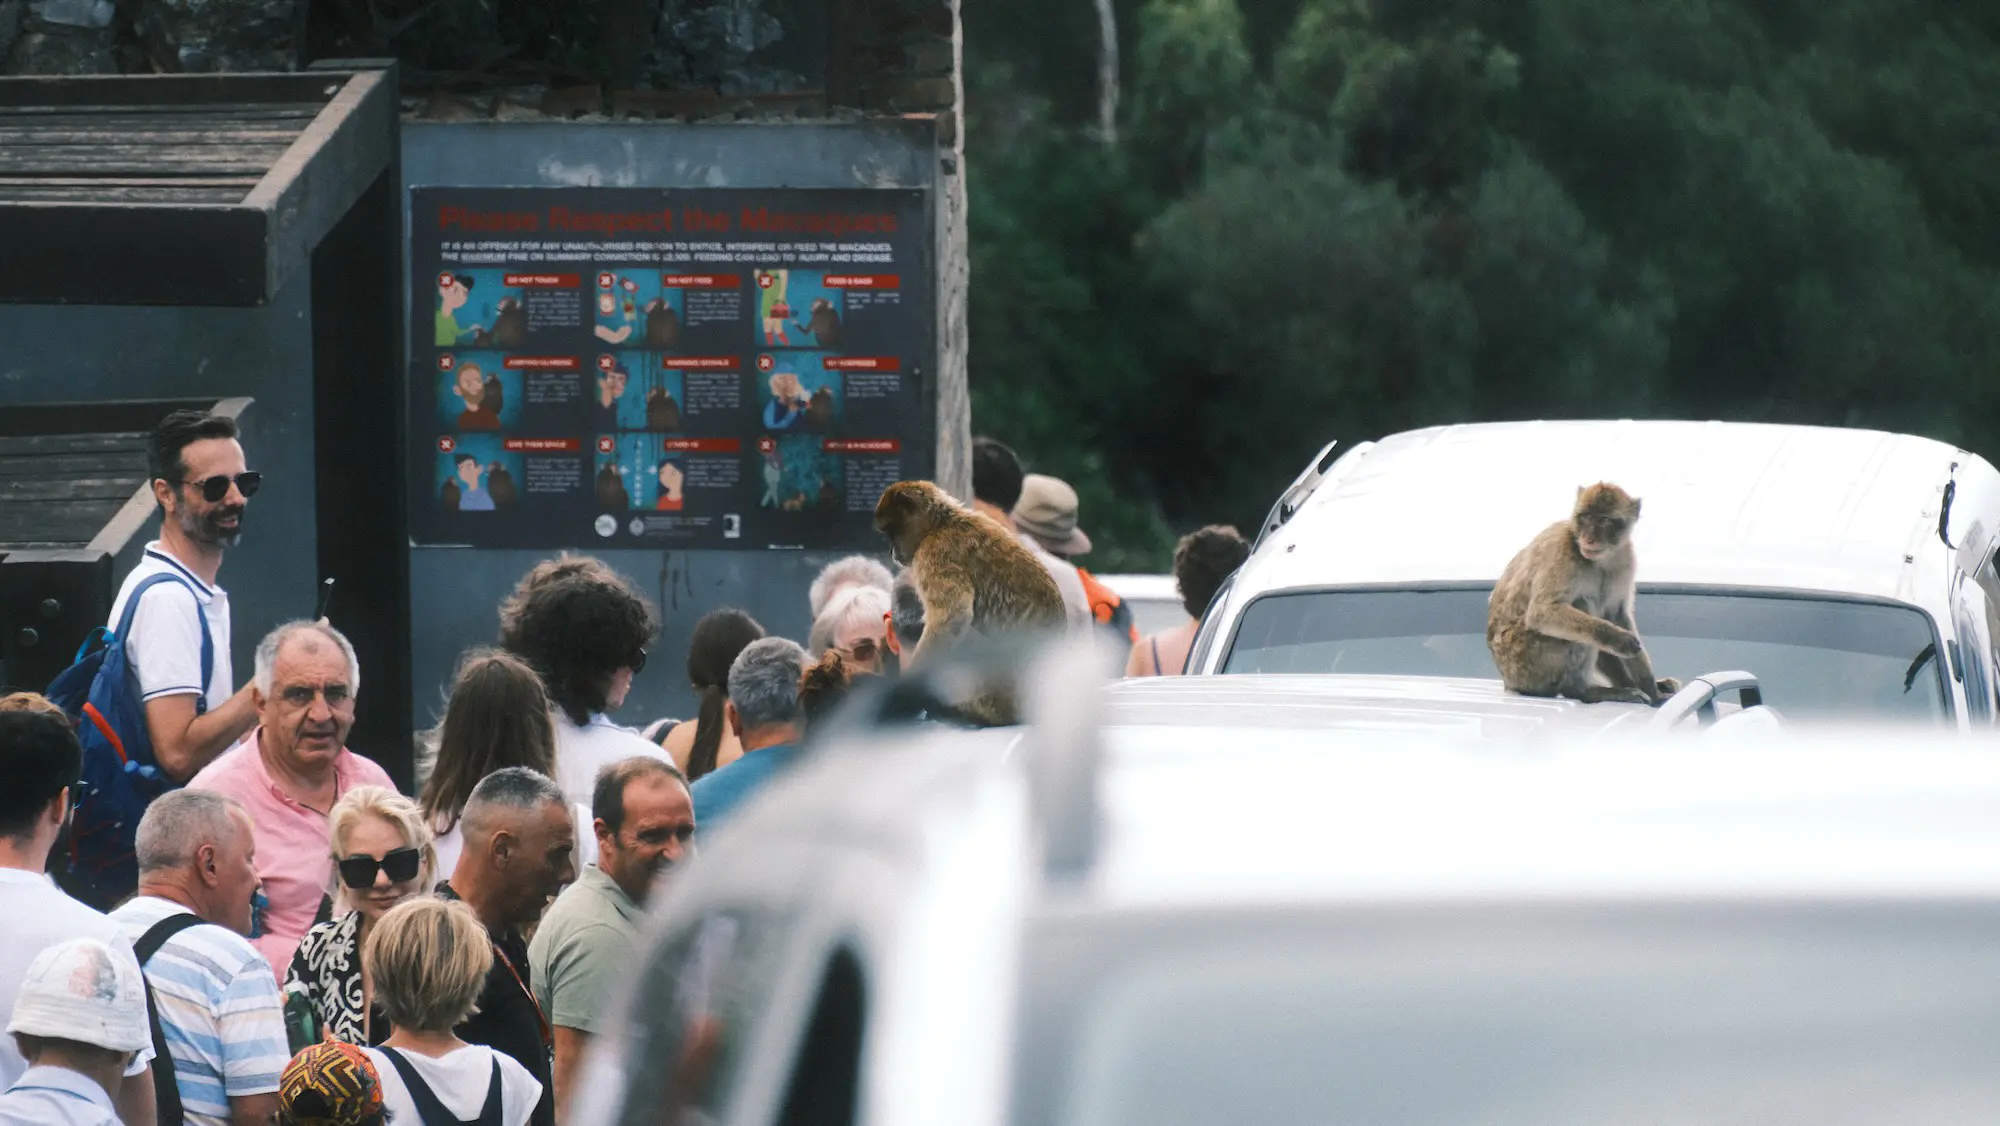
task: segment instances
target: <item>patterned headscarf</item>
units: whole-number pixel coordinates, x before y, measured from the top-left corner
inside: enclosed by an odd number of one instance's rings
[[[326,1039],[299,1052],[283,1070],[279,1091],[279,1121],[287,1126],[381,1126],[384,1117],[380,1079],[373,1064],[359,1048],[344,1042]]]

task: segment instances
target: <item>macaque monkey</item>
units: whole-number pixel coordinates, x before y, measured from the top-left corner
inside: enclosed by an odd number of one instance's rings
[[[672,431],[680,428],[682,415],[679,405],[667,391],[657,387],[649,391],[645,405],[646,429],[653,431]]]
[[[1641,503],[1616,485],[1602,483],[1579,489],[1572,518],[1549,526],[1508,563],[1489,600],[1488,644],[1506,688],[1524,695],[1573,698],[1588,703],[1611,701],[1655,704],[1681,687],[1675,679],[1656,679],[1633,619],[1636,561],[1630,537]]]
[[[477,345],[504,348],[516,348],[525,345],[527,336],[527,316],[520,300],[508,296],[498,303],[495,321],[490,331],[482,329],[475,331],[474,341]]]
[[[612,465],[606,464],[600,467],[595,483],[596,499],[600,508],[612,512],[623,512],[629,508],[630,499],[619,473]]]
[[[675,311],[663,298],[655,297],[649,301],[645,307],[644,343],[646,347],[670,350],[680,347],[681,322]]]
[[[927,481],[904,481],[888,487],[877,505],[875,523],[889,542],[894,559],[908,568],[925,611],[925,630],[903,663],[907,669],[972,638],[1020,631],[1061,630],[1067,622],[1062,596],[1049,572],[1009,531],[988,517],[967,510],[937,486]],[[992,688],[963,708],[969,716],[993,725],[1016,722],[1017,708],[1010,692]]]
[[[830,388],[822,386],[813,391],[806,408],[805,428],[814,431],[826,431],[832,429],[835,419],[835,407],[833,394]]]
[[[841,321],[830,300],[822,297],[814,299],[811,305],[808,323],[794,323],[802,334],[809,334],[815,337],[819,348],[835,348],[840,346],[842,333]]]
[[[440,499],[443,510],[450,512],[459,512],[462,494],[462,490],[456,478],[447,478],[443,483],[440,493]]]
[[[504,509],[512,506],[518,498],[518,490],[510,472],[500,462],[495,462],[490,465],[487,480],[487,490],[496,508]]]

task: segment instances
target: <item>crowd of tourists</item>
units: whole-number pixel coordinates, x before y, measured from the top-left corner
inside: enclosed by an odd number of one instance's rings
[[[694,623],[685,669],[698,703],[691,717],[629,726],[614,720],[660,631],[659,612],[629,579],[595,557],[568,554],[535,565],[498,607],[495,645],[462,655],[440,722],[424,735],[410,794],[346,742],[361,700],[361,667],[352,644],[326,619],[278,623],[261,637],[250,675],[239,684],[230,663],[231,613],[219,574],[257,484],[229,419],[183,411],[161,424],[149,454],[163,530],[120,588],[101,676],[127,677],[138,707],[130,716],[22,691],[0,698],[0,1014],[0,1122],[241,1125],[255,1123],[554,1125],[579,1081],[579,1065],[629,968],[645,903],[698,843],[802,754],[808,730],[866,676],[893,676],[925,627],[915,587],[876,558],[855,555],[824,567],[805,595],[813,623],[803,643],[773,635],[742,609],[715,608]],[[1179,671],[1207,600],[1248,551],[1233,529],[1206,528],[1184,540],[1174,562],[1190,622],[1141,638],[1115,595],[1074,561],[1090,550],[1069,485],[1026,472],[1005,445],[981,439],[975,451],[975,507],[1018,535],[1057,580],[1076,629],[1107,629],[1131,648],[1131,675]],[[92,782],[108,739],[124,769]]]

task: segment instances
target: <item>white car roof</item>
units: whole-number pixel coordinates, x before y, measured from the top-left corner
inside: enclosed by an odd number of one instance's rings
[[[1111,728],[1223,727],[1232,733],[1274,729],[1318,731],[1393,731],[1488,738],[1567,730],[1599,731],[1644,725],[1658,713],[1641,704],[1584,704],[1576,700],[1529,697],[1506,692],[1498,679],[1332,674],[1147,677],[1117,681],[1108,687],[1104,723]],[[1143,730],[1125,738],[1144,739]]]
[[[1268,538],[1245,568],[1239,587],[1254,591],[1325,585],[1490,582],[1538,531],[1568,516],[1577,488],[1605,479],[1625,488],[1644,502],[1635,532],[1640,582],[1823,591],[1912,601],[1926,574],[1946,565],[1950,554],[1936,534],[1939,502],[1953,462],[1968,456],[1939,441],[1876,431],[1741,423],[1624,420],[1519,422],[1448,426],[1394,435],[1346,456],[1288,523]]]

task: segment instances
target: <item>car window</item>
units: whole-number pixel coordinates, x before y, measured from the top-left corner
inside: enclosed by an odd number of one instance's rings
[[[1952,715],[1942,671],[1947,662],[1928,617],[1914,608],[1890,604],[1739,591],[1642,591],[1636,606],[1637,621],[1658,675],[1686,678],[1738,668],[1759,676],[1766,701],[1791,718],[1861,715],[1942,721]],[[1223,673],[1320,673],[1497,678],[1485,637],[1488,588],[1356,589],[1277,593],[1255,599],[1241,615],[1222,664]]]
[[[768,1008],[769,991],[778,979],[783,957],[785,931],[776,916],[756,911],[732,910],[712,912],[657,945],[638,984],[645,1002],[632,1007],[628,1083],[619,1121],[625,1126],[656,1126],[663,1122],[725,1120],[733,1098],[734,1086],[757,1022]]]

